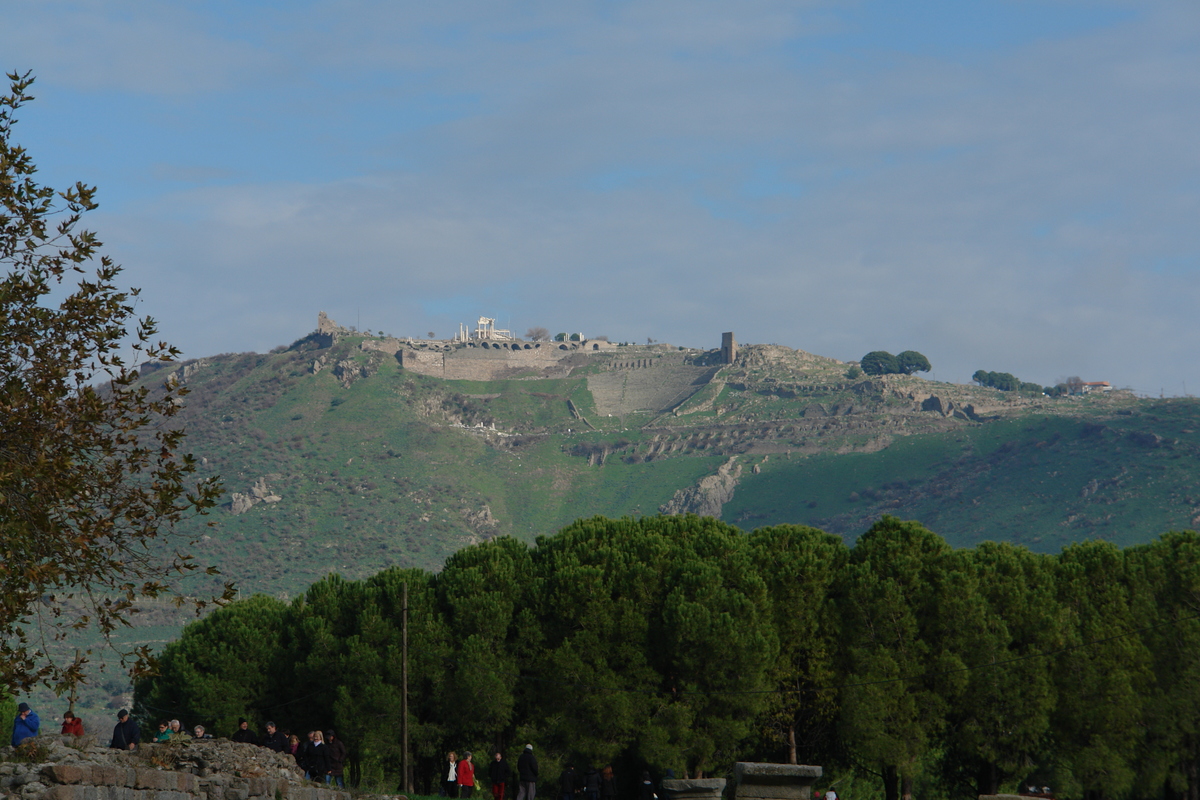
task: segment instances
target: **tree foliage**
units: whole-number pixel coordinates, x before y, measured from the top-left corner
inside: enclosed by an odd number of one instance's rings
[[[928,358],[916,351],[906,350],[896,356],[886,351],[873,351],[864,355],[860,362],[862,370],[869,375],[904,374],[909,375],[919,372],[927,372],[932,368]]]
[[[1001,373],[981,370],[977,370],[972,376],[972,380],[982,386],[997,389],[1003,391],[1018,391],[1038,393],[1045,391],[1041,385],[1031,382],[1023,382],[1010,373]]]
[[[931,365],[927,357],[917,351],[907,350],[897,354],[897,359],[899,368],[902,373],[910,375],[916,372],[927,372],[931,370]]]
[[[508,537],[461,549],[438,575],[396,568],[357,583],[329,575],[288,606],[266,597],[237,603],[189,626],[164,652],[162,673],[137,683],[137,710],[213,724],[226,733],[239,712],[260,724],[269,717],[297,731],[334,724],[365,775],[397,774],[399,759],[399,596],[407,581],[410,601],[410,729],[420,786],[434,788],[446,749],[509,750],[535,741],[544,775],[554,776],[564,763],[615,764],[625,775],[670,770],[693,777],[724,774],[736,760],[822,763],[830,775],[852,773],[875,784],[885,798],[1011,793],[1025,781],[1052,785],[1064,796],[1153,798],[1200,793],[1197,745],[1200,726],[1200,540],[1194,532],[1167,534],[1155,543],[1125,551],[1097,542],[1071,546],[1057,557],[993,542],[958,551],[918,524],[884,516],[850,548],[835,536],[800,526],[774,526],[745,534],[715,519],[668,517],[612,520],[596,516],[528,546]]]
[[[178,351],[155,338],[155,321],[134,316],[135,291],[118,287],[120,268],[100,253],[101,241],[81,224],[83,214],[96,208],[95,189],[80,183],[60,193],[36,182],[33,158],[12,139],[18,109],[30,100],[31,76],[10,74],[10,93],[0,98],[0,286],[0,320],[4,344],[0,351],[0,687],[26,690],[39,680],[60,687],[82,680],[87,656],[65,665],[47,662],[47,645],[73,628],[95,625],[107,635],[120,625],[138,599],[170,593],[169,578],[196,568],[191,557],[170,546],[171,526],[185,515],[212,507],[220,489],[214,480],[191,481],[196,465],[182,450],[184,432],[168,423],[178,410],[185,389],[175,383],[153,392],[138,383],[138,373],[120,353],[129,350],[140,360],[171,361]],[[134,654],[135,665],[145,658],[145,650]]]
[[[550,341],[550,333],[545,327],[539,326],[535,326],[527,329],[525,336],[525,338],[534,341]]]
[[[872,351],[861,357],[860,366],[866,374],[875,376],[889,374],[895,374],[900,371],[899,362],[894,355],[886,351]]]

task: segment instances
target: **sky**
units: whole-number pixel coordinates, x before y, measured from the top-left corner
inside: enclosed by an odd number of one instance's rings
[[[742,343],[774,343],[850,361],[872,350],[923,352],[936,379],[966,383],[978,368],[1048,385],[1074,375],[1155,396],[1200,392],[1200,3],[1148,0],[915,0],[906,3],[743,0],[407,2],[8,0],[0,33],[0,67],[38,76],[13,138],[31,152],[45,185],[95,184],[101,206],[87,218],[165,336],[192,358],[286,345],[314,330],[319,310],[346,326],[400,336],[450,335],[483,314],[521,335],[530,327],[713,349],[728,330]]]

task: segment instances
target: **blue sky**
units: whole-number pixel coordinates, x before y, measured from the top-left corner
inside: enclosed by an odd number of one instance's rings
[[[1156,395],[1200,388],[1200,279],[1200,4],[1150,1],[728,2],[158,2],[16,0],[6,5],[0,66],[37,74],[36,101],[23,110],[17,134],[55,187],[81,180],[99,186],[102,206],[90,220],[169,339],[191,356],[270,348],[307,334],[321,309],[343,323],[399,335],[448,334],[482,314],[521,331],[532,326],[711,348],[728,329],[745,342],[773,342],[848,360],[874,349],[922,351],[939,379],[965,382],[980,367],[1047,384],[1073,374]]]

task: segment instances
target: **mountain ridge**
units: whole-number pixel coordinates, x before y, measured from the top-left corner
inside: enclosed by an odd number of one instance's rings
[[[1190,400],[1148,401],[1120,392],[1056,398],[926,380],[916,375],[855,376],[854,364],[776,345],[739,345],[730,364],[726,351],[581,340],[577,342],[403,340],[352,332],[323,317],[316,331],[270,353],[222,354],[146,371],[148,386],[173,374],[191,390],[180,416],[205,474],[222,475],[229,493],[210,530],[199,520],[183,531],[199,538],[200,555],[251,591],[292,594],[330,570],[359,578],[392,564],[435,569],[460,546],[505,534],[531,541],[584,516],[706,512],[745,527],[784,521],[811,524],[852,539],[883,512],[922,518],[955,545],[999,537],[1050,550],[1087,535],[1142,541],[1192,519],[1191,470],[1196,408]],[[1113,534],[1111,528],[1136,516],[1115,506],[1097,517],[1095,503],[1117,492],[1127,508],[1151,505],[1136,534]],[[1143,504],[1137,478],[1152,467],[1158,485]],[[1060,473],[1036,479],[1042,499],[1032,503],[1033,469]],[[1158,407],[1173,421],[1160,432],[1153,430]],[[1132,459],[1122,478],[1113,447]],[[1007,481],[1020,496],[1005,496],[996,489]],[[955,511],[964,504],[985,509],[979,514]],[[477,378],[431,376],[430,369]]]

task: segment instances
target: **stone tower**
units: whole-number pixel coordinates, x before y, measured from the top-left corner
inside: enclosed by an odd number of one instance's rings
[[[721,353],[722,363],[727,364],[733,364],[737,356],[737,346],[734,334],[733,332],[724,332],[722,335]]]

